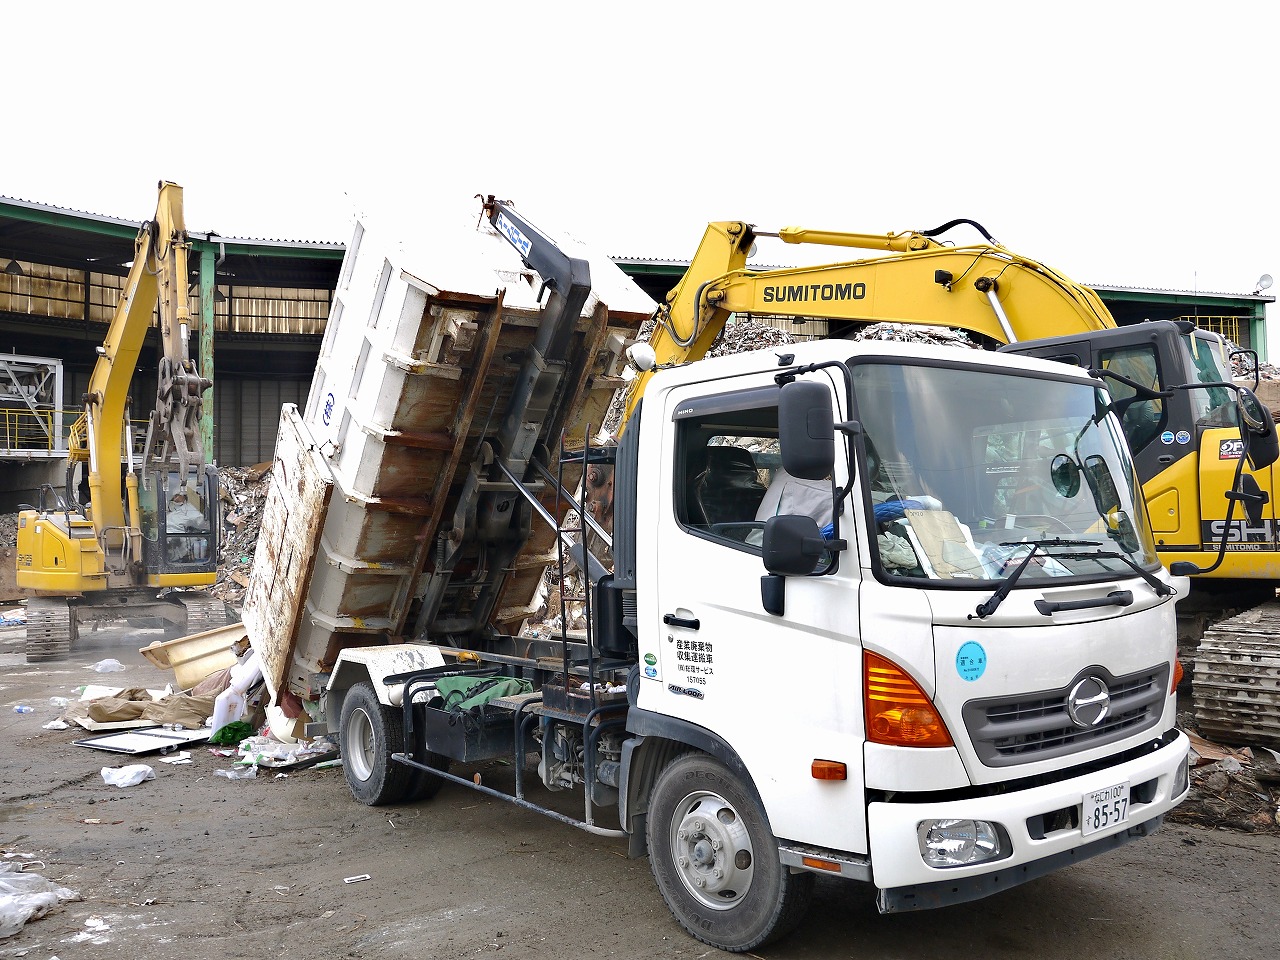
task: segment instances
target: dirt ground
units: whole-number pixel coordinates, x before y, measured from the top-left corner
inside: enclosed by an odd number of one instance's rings
[[[719,953],[686,936],[661,902],[646,860],[627,860],[624,841],[598,837],[451,784],[432,801],[393,808],[367,808],[352,802],[340,769],[313,769],[232,782],[215,774],[231,762],[196,746],[190,766],[168,766],[155,755],[133,758],[73,745],[86,731],[42,729],[61,712],[49,699],[73,696],[81,684],[161,687],[172,678],[136,653],[152,636],[123,629],[89,637],[64,663],[26,665],[20,628],[0,628],[0,848],[7,857],[80,894],[0,943],[0,958],[130,960],[279,957],[283,960],[430,958],[452,960],[496,953],[523,958],[669,957],[700,958]],[[1274,955],[1280,914],[1280,837],[1170,824],[1147,840],[980,902],[913,915],[878,916],[868,887],[822,878],[808,919],[796,935],[753,956],[769,958],[1140,958],[1257,958]],[[152,766],[156,778],[127,789],[105,785],[99,770],[137,762]],[[124,673],[96,674],[92,665],[111,656],[128,666]],[[491,782],[511,774],[493,764],[478,771]],[[14,713],[19,703],[34,707],[34,713]]]

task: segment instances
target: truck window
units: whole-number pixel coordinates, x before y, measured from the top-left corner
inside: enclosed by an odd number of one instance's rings
[[[1142,385],[1158,390],[1164,389],[1153,344],[1099,351],[1099,359],[1101,366]],[[1136,454],[1158,437],[1164,428],[1166,421],[1163,399],[1156,398],[1136,402],[1128,406],[1121,417],[1123,430],[1132,452]],[[1107,380],[1107,388],[1114,400],[1121,400],[1133,396],[1135,391],[1126,385],[1115,380]]]
[[[689,417],[680,422],[678,431],[679,459],[675,497],[677,517],[687,528],[740,549],[758,551],[764,521],[757,518],[774,473],[780,469],[777,435],[777,407],[769,406]]]

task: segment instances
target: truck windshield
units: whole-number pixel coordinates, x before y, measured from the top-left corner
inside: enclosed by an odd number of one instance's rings
[[[1157,559],[1129,453],[1114,418],[1105,412],[1106,393],[1084,382],[1021,376],[1002,369],[898,361],[851,361],[857,418],[864,428],[864,492],[875,522],[873,561],[884,578],[924,578],[958,586],[984,586],[1004,579],[1039,542],[1036,554],[1017,580],[1022,588],[1046,577],[1102,578],[1133,571],[1124,558],[1143,568],[1154,567]]]

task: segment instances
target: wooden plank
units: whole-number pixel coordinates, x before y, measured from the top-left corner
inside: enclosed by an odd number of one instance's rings
[[[310,438],[295,405],[285,404],[282,411],[270,487],[263,509],[249,587],[246,591],[242,618],[253,648],[257,651],[266,682],[274,698],[286,683],[320,542],[319,533],[323,528],[333,488],[332,472]]]

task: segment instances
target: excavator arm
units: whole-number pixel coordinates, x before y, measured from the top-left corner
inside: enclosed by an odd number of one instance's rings
[[[189,244],[184,223],[181,186],[161,181],[155,218],[143,224],[135,241],[134,258],[84,396],[84,412],[71,431],[69,460],[87,463],[92,518],[96,535],[110,549],[129,539],[129,556],[140,557],[138,481],[133,462],[133,444],[129,425],[130,385],[151,320],[158,312],[162,351],[158,372],[158,389],[142,460],[143,475],[151,464],[176,462],[180,476],[202,472],[206,462],[199,429],[204,393],[212,382],[200,376],[189,354],[190,315],[187,297]],[[127,459],[123,478],[117,466],[122,451]]]
[[[953,221],[933,231],[881,235],[831,232],[789,227],[770,234],[740,222],[710,223],[686,274],[659,307],[651,342],[656,364],[630,381],[622,421],[624,429],[655,369],[705,357],[731,316],[768,316],[870,323],[889,322],[934,325],[966,330],[996,344],[1115,327],[1115,322],[1097,294],[1039,262],[1012,253],[981,231],[989,243],[958,247],[943,244],[933,238],[951,227],[968,221]],[[788,243],[880,250],[881,254],[866,259],[809,266],[755,270],[745,265],[756,237],[772,235]]]

